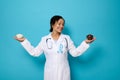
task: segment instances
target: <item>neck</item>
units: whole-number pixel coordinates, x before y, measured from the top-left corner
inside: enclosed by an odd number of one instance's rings
[[[61,33],[56,32],[52,32],[52,34],[51,35],[54,40],[58,40],[59,37]]]

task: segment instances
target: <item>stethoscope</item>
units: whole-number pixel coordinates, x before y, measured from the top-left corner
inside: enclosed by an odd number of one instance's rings
[[[48,49],[52,49],[53,48],[53,44],[51,40],[51,38],[47,38],[46,41],[47,47]],[[57,51],[57,53],[63,53],[63,48],[65,45],[63,47],[63,44],[61,42]],[[64,38],[65,40],[66,46],[66,50],[68,47],[68,42],[66,38]]]

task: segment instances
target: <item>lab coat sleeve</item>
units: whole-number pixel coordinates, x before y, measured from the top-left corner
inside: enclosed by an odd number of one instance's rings
[[[88,44],[84,41],[76,48],[73,42],[70,38],[69,36],[68,38],[68,49],[70,54],[74,57],[80,56],[81,55],[89,48],[89,44]]]
[[[35,47],[32,46],[30,42],[26,39],[22,42],[21,43],[21,44],[30,55],[35,57],[40,56],[43,52],[42,41]]]

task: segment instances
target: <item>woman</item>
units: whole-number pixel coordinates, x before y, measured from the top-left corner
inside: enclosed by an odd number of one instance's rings
[[[88,40],[88,39],[82,42],[77,48],[75,47],[73,42],[69,36],[64,34],[62,34],[62,31],[64,27],[65,21],[62,16],[56,15],[52,17],[50,21],[50,31],[51,33],[46,36],[42,37],[41,41],[40,42],[37,47],[34,48],[30,43],[25,37],[19,38],[15,37],[16,40],[20,41],[23,47],[28,51],[30,55],[35,56],[39,56],[43,53],[45,54],[46,60],[44,71],[44,80],[70,80],[70,70],[68,61],[67,56],[68,56],[67,52],[69,51],[70,54],[74,57],[80,56],[81,54],[89,48],[89,43],[93,42],[95,39],[94,37],[92,40]]]

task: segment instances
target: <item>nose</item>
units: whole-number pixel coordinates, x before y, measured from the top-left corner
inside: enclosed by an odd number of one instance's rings
[[[63,25],[60,26],[62,30],[64,27]]]
[[[61,24],[60,27],[63,28],[65,26]]]

